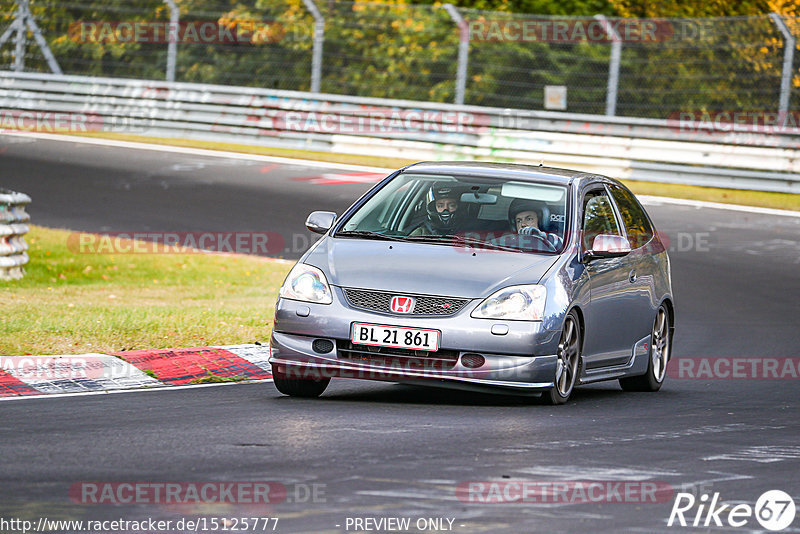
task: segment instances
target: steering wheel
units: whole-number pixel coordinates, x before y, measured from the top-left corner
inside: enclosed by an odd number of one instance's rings
[[[528,227],[521,230],[518,235],[521,237],[533,237],[544,244],[546,246],[546,250],[550,252],[555,252],[556,250],[555,246],[545,237],[543,233],[539,230],[534,227]],[[526,232],[529,228],[533,228],[533,231]]]
[[[508,232],[496,237],[491,240],[494,244],[515,247],[524,250],[529,249],[533,249],[541,251],[556,252],[555,246],[551,243],[542,235],[537,234],[513,233]],[[536,245],[528,239],[532,237],[536,239]],[[539,246],[540,241],[544,246]]]

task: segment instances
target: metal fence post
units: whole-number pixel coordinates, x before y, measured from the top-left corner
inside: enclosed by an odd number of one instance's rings
[[[175,78],[177,51],[177,45],[179,30],[179,24],[180,12],[178,7],[173,0],[163,0],[168,5],[170,12],[170,20],[168,40],[166,75],[167,82],[174,82]]]
[[[25,24],[32,34],[47,62],[49,67],[53,73],[61,75],[62,71],[55,57],[50,49],[48,44],[44,38],[41,31],[29,9],[28,1],[26,0],[25,3],[25,11],[26,13]]]
[[[303,0],[306,7],[312,15],[315,21],[313,38],[312,61],[311,84],[311,92],[316,93],[320,93],[321,81],[322,58],[324,39],[324,27],[325,23],[324,18],[315,4],[313,0]]]
[[[794,52],[796,45],[796,40],[785,23],[780,14],[774,12],[769,15],[784,37],[784,53],[778,111],[780,117],[784,120],[788,111],[791,87],[793,59]]]
[[[17,27],[17,19],[14,19],[0,36],[0,46],[2,46],[10,37]]]
[[[611,39],[611,54],[609,64],[609,70],[605,116],[615,116],[616,112],[617,99],[622,42],[619,35],[604,15],[598,14],[593,17],[600,21],[606,33]]]
[[[16,18],[12,21],[0,37],[0,46],[3,46],[5,43],[11,36],[15,31],[19,36],[19,27],[24,25],[21,19],[19,10],[18,10]]]
[[[459,39],[458,58],[456,82],[455,93],[455,103],[458,105],[464,105],[465,91],[467,73],[470,35],[468,26],[458,10],[454,5],[448,3],[442,6],[459,29]]]
[[[28,0],[21,0],[19,4],[16,16],[14,20],[0,36],[0,46],[2,46],[16,30],[14,71],[22,71],[24,68],[24,56],[27,43],[26,27],[33,35],[34,39],[39,46],[43,55],[44,55],[49,67],[54,74],[62,74],[60,67],[43,36],[30,11]]]
[[[15,42],[15,50],[14,71],[24,71],[25,59],[25,54],[27,35],[27,31],[25,26],[25,22],[27,15],[27,6],[28,0],[20,0],[17,15],[16,25],[17,30]]]

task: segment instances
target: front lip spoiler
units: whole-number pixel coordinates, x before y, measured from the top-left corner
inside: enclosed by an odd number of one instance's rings
[[[360,366],[341,363],[319,365],[312,363],[276,358],[270,358],[270,363],[281,364],[298,367],[333,370],[338,371],[369,372],[384,376],[388,379],[395,378],[399,380],[412,378],[433,379],[457,382],[495,388],[523,391],[545,390],[554,387],[554,382],[536,382],[532,383],[522,382],[493,380],[435,373],[429,373],[409,370],[404,372],[385,368]],[[381,380],[377,378],[368,378],[366,379]],[[350,378],[360,378],[354,376]]]

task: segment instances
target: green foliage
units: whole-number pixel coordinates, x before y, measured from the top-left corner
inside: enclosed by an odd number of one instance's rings
[[[677,0],[608,0],[613,9],[619,16],[628,17],[636,17],[691,18],[744,16],[766,14],[772,11],[767,0]]]
[[[468,22],[507,23],[564,20],[546,17],[580,17],[587,24],[595,14],[632,17],[739,16],[731,19],[663,19],[668,31],[655,42],[627,41],[623,44],[617,114],[665,118],[679,110],[703,110],[774,109],[777,105],[783,39],[765,13],[780,7],[781,0],[746,0],[738,3],[719,0],[563,0],[464,0],[455,2]],[[391,2],[315,0],[326,21],[321,89],[327,93],[440,102],[454,101],[458,45],[462,36],[438,0],[395,0]],[[314,20],[302,0],[177,0],[182,21],[212,21],[221,27],[234,28],[254,22],[262,27],[245,39],[224,43],[178,43],[177,81],[308,91],[310,86]],[[470,39],[466,97],[467,104],[525,109],[542,109],[545,85],[567,85],[568,112],[604,114],[611,46],[605,41],[548,42],[540,40],[478,39]],[[168,21],[170,12],[162,0],[32,0],[33,12],[65,73],[164,80],[167,51],[166,43],[93,41],[76,38],[76,22]],[[47,71],[46,61],[34,45],[29,45],[26,70]],[[14,1],[0,0],[0,23],[9,23]],[[14,44],[10,42],[0,49],[0,68],[10,65]]]
[[[245,377],[241,376],[225,377],[218,375],[214,374],[210,371],[203,367],[206,371],[207,374],[201,377],[193,379],[188,383],[193,384],[216,383],[239,382],[244,381]]]
[[[617,14],[609,0],[504,0],[456,0],[449,3],[459,7],[491,11],[500,11],[514,13],[522,13],[542,15],[573,16],[589,16],[600,14],[611,16]],[[425,4],[439,3],[435,0],[423,0],[416,3]]]
[[[165,4],[159,0],[139,0],[134,8],[128,0],[107,0],[103,2],[83,2],[68,0],[32,0],[31,11],[42,30],[53,52],[64,72],[103,76],[154,79],[163,78],[166,61],[166,47],[159,43],[125,42],[99,42],[84,38],[92,24],[107,22],[167,21],[168,17]],[[26,58],[26,66],[28,70],[48,71],[44,57],[33,43],[33,39],[29,36],[28,54]],[[86,22],[83,36],[79,22]]]

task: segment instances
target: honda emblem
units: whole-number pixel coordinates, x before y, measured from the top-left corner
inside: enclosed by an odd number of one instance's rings
[[[406,314],[410,313],[414,310],[415,300],[413,297],[401,296],[393,296],[390,302],[390,307],[391,311],[395,313]]]

